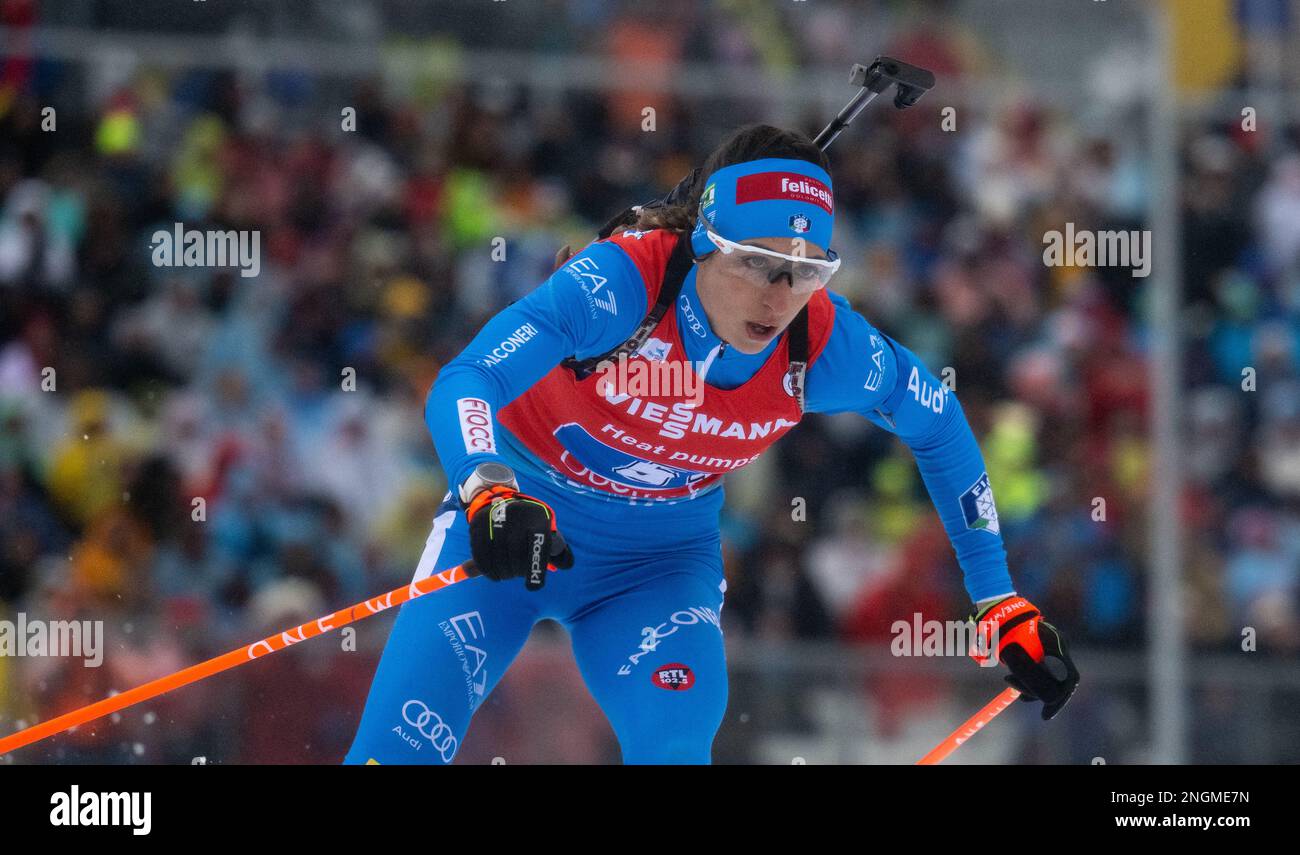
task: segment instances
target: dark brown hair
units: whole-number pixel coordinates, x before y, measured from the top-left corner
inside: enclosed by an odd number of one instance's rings
[[[763,158],[785,158],[809,161],[829,171],[829,162],[824,152],[804,133],[759,123],[754,123],[738,128],[714,150],[704,162],[696,183],[692,185],[687,203],[640,211],[633,228],[644,230],[659,228],[689,232],[694,228],[699,203],[707,178],[720,168]]]

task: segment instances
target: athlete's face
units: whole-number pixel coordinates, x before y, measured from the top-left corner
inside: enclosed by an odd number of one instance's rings
[[[749,279],[729,274],[719,260],[720,252],[713,252],[697,266],[697,291],[713,331],[735,349],[748,354],[760,353],[790,324],[815,293],[796,294],[792,289],[788,277],[783,276],[763,287],[757,286]],[[813,244],[788,238],[761,238],[741,242],[788,254],[802,253],[807,258],[826,258],[825,251]]]

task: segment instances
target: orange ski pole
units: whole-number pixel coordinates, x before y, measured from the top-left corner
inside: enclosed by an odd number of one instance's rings
[[[1007,688],[973,716],[965,722],[933,749],[917,762],[917,765],[937,765],[987,724],[995,717],[1019,698],[1020,692],[1013,688]]]
[[[338,628],[477,575],[472,559],[461,564],[362,602],[173,673],[4,737],[0,738],[0,755],[168,692]]]

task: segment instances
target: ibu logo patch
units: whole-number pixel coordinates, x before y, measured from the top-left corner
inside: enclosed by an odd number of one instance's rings
[[[695,682],[693,671],[686,665],[679,663],[668,663],[654,670],[651,676],[652,682],[657,686],[664,689],[676,691],[682,691],[691,688]]]
[[[671,342],[665,341],[655,337],[650,337],[637,352],[640,355],[649,360],[661,362],[666,359],[672,346]]]
[[[790,216],[789,225],[794,232],[801,234],[808,232],[811,227],[811,223],[810,218],[801,213]]]
[[[961,494],[960,502],[967,528],[984,530],[996,535],[1000,533],[998,517],[988,476],[986,471],[974,484]]]

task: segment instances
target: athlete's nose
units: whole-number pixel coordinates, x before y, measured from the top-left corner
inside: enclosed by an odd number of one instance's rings
[[[792,274],[787,270],[783,270],[778,272],[775,279],[770,280],[769,285],[773,287],[784,284],[788,288],[792,288]]]
[[[762,302],[765,308],[772,316],[785,317],[795,296],[791,288],[788,274],[782,274],[776,281],[772,283],[764,290]]]

